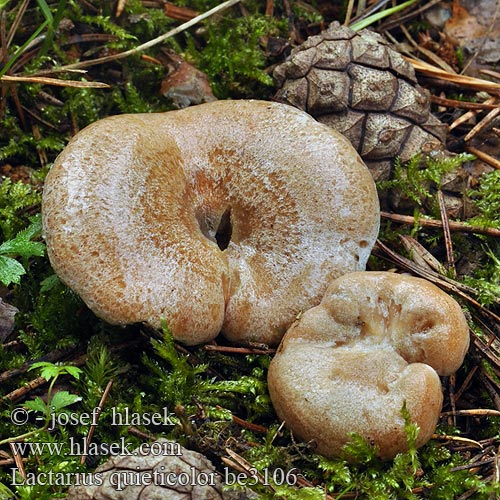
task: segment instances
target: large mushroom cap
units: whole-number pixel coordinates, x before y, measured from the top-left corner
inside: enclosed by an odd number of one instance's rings
[[[341,135],[288,105],[258,101],[220,101],[166,113],[115,116],[96,122],[76,135],[57,159],[46,180],[43,198],[43,223],[49,258],[58,276],[79,295],[97,315],[114,324],[145,322],[157,328],[164,317],[177,340],[190,344],[208,342],[222,330],[229,339],[241,342],[252,340],[276,345],[299,311],[317,304],[330,280],[344,273],[364,269],[379,228],[378,200],[372,178],[352,146]]]
[[[453,374],[462,363],[469,344],[468,327],[460,306],[452,298],[430,283],[418,278],[382,272],[357,272],[340,277],[330,285],[320,305],[309,310],[288,330],[270,367],[268,377],[271,399],[278,415],[299,438],[316,441],[318,452],[328,456],[339,456],[351,433],[356,433],[378,446],[381,458],[391,458],[407,448],[402,409],[405,404],[412,421],[419,426],[418,447],[428,441],[434,431],[442,405],[442,391],[439,375]]]

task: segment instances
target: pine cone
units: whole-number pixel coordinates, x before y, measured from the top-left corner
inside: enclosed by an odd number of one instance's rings
[[[317,119],[344,134],[358,151],[374,176],[376,181],[390,178],[391,162],[398,155],[404,162],[420,151],[431,150],[444,143],[446,136],[446,126],[430,113],[430,93],[418,85],[412,66],[379,35],[366,29],[356,32],[335,22],[319,35],[310,37],[301,45],[293,50],[287,60],[275,69],[274,76],[280,88],[276,95],[276,99],[306,111]]]

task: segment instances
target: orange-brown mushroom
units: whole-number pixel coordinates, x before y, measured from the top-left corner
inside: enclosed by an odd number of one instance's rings
[[[379,207],[374,182],[354,149],[342,136],[291,106],[261,101],[220,101],[165,113],[115,116],[96,122],[77,134],[58,158],[46,179],[43,200],[43,225],[50,261],[63,282],[73,289],[97,315],[113,324],[144,322],[158,328],[163,317],[177,339],[190,345],[209,341],[221,331],[232,341],[277,344],[299,311],[318,304],[329,282],[339,275],[364,268],[379,228]]]
[[[459,304],[431,283],[419,278],[384,272],[356,272],[342,276],[331,283],[321,303],[304,313],[285,335],[277,353],[271,363],[268,375],[269,389],[272,401],[278,415],[299,439],[316,442],[318,452],[330,457],[341,455],[343,446],[350,441],[350,433],[357,433],[378,447],[380,457],[387,459],[407,449],[402,409],[405,404],[411,420],[419,426],[418,447],[428,441],[435,429],[442,406],[442,390],[439,375],[451,375],[461,366],[469,344],[468,326]]]

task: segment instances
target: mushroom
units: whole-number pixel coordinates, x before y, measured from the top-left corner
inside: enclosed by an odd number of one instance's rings
[[[46,179],[42,204],[44,234],[51,264],[63,282],[73,289],[98,316],[113,324],[147,323],[157,329],[164,318],[176,339],[187,344],[206,343],[223,331],[227,338],[238,343],[253,341],[277,345],[299,311],[317,305],[331,280],[347,272],[363,270],[379,229],[379,204],[372,176],[346,138],[289,105],[259,101],[219,101],[165,113],[114,116],[94,123],[76,135],[55,162]]]
[[[408,448],[402,409],[405,405],[411,421],[420,428],[416,443],[419,447],[429,440],[436,427],[443,400],[440,376],[453,374],[461,365],[469,345],[468,325],[458,303],[431,283],[419,278],[386,272],[353,272],[332,281],[320,304],[307,311],[290,327],[270,365],[268,379],[270,396],[276,412],[296,436],[306,441],[314,440],[319,453],[329,457],[341,456],[344,445],[349,442],[351,433],[356,433],[377,447],[380,458],[389,459]]]

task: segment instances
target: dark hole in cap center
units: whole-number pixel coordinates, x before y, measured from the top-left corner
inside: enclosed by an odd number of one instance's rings
[[[215,239],[218,245],[221,250],[225,250],[228,246],[231,239],[232,234],[231,217],[231,210],[232,209],[228,208],[221,217],[220,222],[215,234]]]

